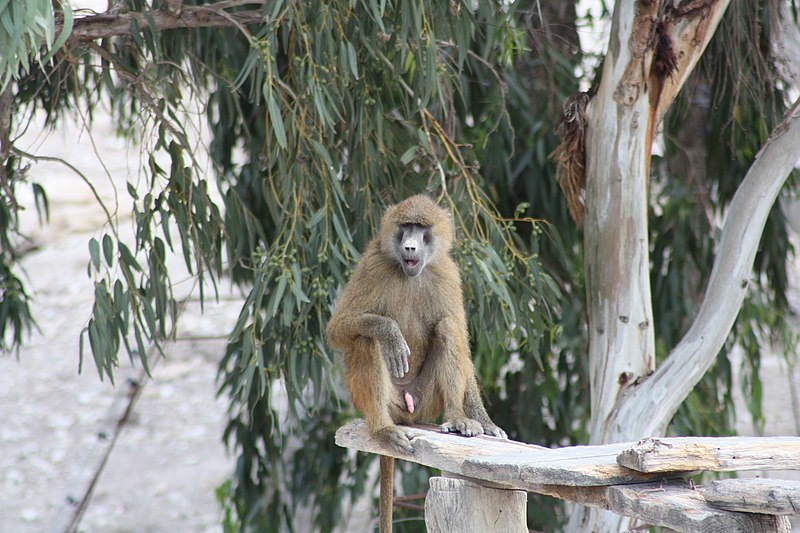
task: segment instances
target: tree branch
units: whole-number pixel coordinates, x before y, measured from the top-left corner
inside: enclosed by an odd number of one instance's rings
[[[265,22],[266,16],[261,8],[249,10],[223,13],[225,9],[248,5],[263,5],[266,0],[229,0],[207,5],[192,6],[176,4],[177,12],[151,11],[144,13],[98,14],[75,19],[73,29],[66,43],[70,43],[91,41],[114,36],[131,36],[131,23],[135,19],[139,27],[143,29],[152,25],[152,29],[159,31],[182,28],[225,27],[237,24],[245,25]],[[57,25],[57,33],[61,32],[61,21]]]
[[[703,303],[690,329],[664,362],[651,377],[625,394],[614,419],[618,422],[616,440],[634,439],[652,435],[661,435],[677,409],[714,362],[730,331],[745,297],[755,257],[766,220],[783,185],[797,162],[800,151],[800,99],[798,99],[762,149],[733,198],[724,223],[720,245]]]
[[[665,9],[656,47],[656,59],[651,75],[655,78],[652,83],[658,87],[651,93],[654,97],[653,108],[655,115],[654,125],[657,126],[704,52],[731,0],[691,0],[693,1],[674,2]],[[674,58],[674,72],[664,72],[659,76],[658,58],[669,52]],[[662,49],[668,46],[668,50]]]
[[[11,148],[11,141],[10,137],[12,112],[12,104],[11,83],[4,90],[0,91],[0,202],[5,195],[5,200],[9,205],[14,213],[19,207],[6,168],[6,163],[9,157]]]

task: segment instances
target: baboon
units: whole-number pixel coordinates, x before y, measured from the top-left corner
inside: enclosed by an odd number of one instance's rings
[[[414,454],[413,443],[397,423],[434,422],[443,413],[441,430],[471,436],[485,434],[506,439],[506,433],[492,422],[484,407],[471,358],[459,271],[450,254],[454,231],[450,214],[425,195],[416,195],[388,208],[382,217],[380,231],[368,244],[336,306],[327,327],[327,338],[330,346],[344,353],[347,382],[353,404],[363,415],[370,433],[399,454]],[[393,458],[381,457],[381,531],[391,531]]]

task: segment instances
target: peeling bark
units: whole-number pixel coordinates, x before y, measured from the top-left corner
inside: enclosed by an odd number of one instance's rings
[[[728,4],[726,0],[675,2],[664,8],[658,1],[617,2],[611,34],[628,46],[607,54],[598,94],[591,103],[587,147],[587,219],[585,239],[590,335],[590,363],[592,379],[592,409],[591,442],[606,442],[621,431],[611,423],[612,413],[618,409],[620,394],[643,381],[655,371],[653,322],[649,278],[647,211],[648,205],[647,185],[653,134],[665,111],[697,62]]]

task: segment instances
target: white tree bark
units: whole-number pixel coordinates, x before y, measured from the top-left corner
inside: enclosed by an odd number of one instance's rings
[[[605,443],[620,430],[608,424],[621,393],[654,372],[655,363],[647,218],[649,168],[653,135],[666,110],[700,58],[730,0],[708,0],[704,2],[690,1],[672,1],[668,7],[657,1],[617,2],[614,11],[610,42],[598,91],[590,105],[587,137],[585,250],[586,260],[592,419],[590,433],[591,443]]]
[[[652,372],[654,368],[654,342],[649,274],[647,219],[647,178],[650,150],[647,144],[647,118],[649,114],[649,102],[646,96],[644,72],[649,71],[649,60],[644,54],[649,31],[634,27],[639,16],[636,2],[616,2],[610,42],[599,89],[589,108],[590,121],[587,136],[585,251],[589,332],[589,358],[591,382],[591,444],[606,442],[606,423],[622,389]]]
[[[609,436],[613,441],[638,439],[644,436],[662,435],[675,412],[696,384],[713,364],[729,333],[745,297],[755,257],[767,217],[784,183],[800,157],[800,112],[797,101],[758,155],[730,204],[723,229],[719,248],[706,293],[697,316],[686,335],[672,351],[654,375],[629,391],[620,403],[618,411],[612,416],[613,428]]]
[[[624,435],[631,437],[631,419],[619,415],[633,400],[625,392],[646,380],[655,370],[655,356],[650,277],[648,226],[648,184],[652,139],[658,124],[702,54],[730,0],[675,0],[668,3],[656,0],[631,2],[618,0],[615,5],[609,45],[599,88],[588,110],[589,124],[587,133],[585,250],[591,386],[591,406],[590,441],[597,444],[618,441]],[[627,521],[616,516],[584,508],[571,515],[568,531],[619,531]],[[657,405],[643,417],[652,422],[669,421],[662,406]],[[637,434],[634,440],[651,434]]]

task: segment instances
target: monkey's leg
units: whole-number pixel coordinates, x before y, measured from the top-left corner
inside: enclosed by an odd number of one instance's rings
[[[493,423],[486,410],[483,403],[480,391],[474,371],[467,384],[464,401],[464,409],[466,416],[478,421],[482,426],[485,434],[505,439],[508,438],[506,432]]]
[[[352,401],[355,406],[363,415],[367,426],[373,437],[380,440],[397,453],[413,453],[414,449],[406,432],[396,425],[391,415],[393,402],[399,402],[401,398],[395,398],[396,391],[392,383],[388,369],[380,351],[378,343],[372,339],[360,336],[352,345],[351,349],[346,355],[347,379]]]
[[[484,431],[482,424],[478,421],[471,418],[465,413],[464,404],[469,377],[474,374],[473,366],[469,354],[466,335],[458,325],[456,321],[450,318],[445,318],[438,323],[435,329],[433,341],[428,355],[425,364],[434,377],[436,387],[440,391],[444,406],[444,419],[440,431],[447,432],[457,432],[467,436],[481,435]]]

